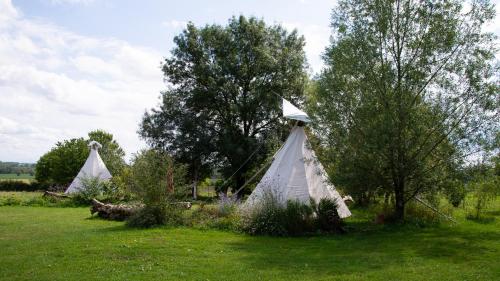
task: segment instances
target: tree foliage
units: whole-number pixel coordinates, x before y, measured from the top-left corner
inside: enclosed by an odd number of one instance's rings
[[[35,170],[35,177],[37,181],[43,184],[65,186],[69,184],[78,173],[88,157],[90,151],[88,145],[91,140],[97,141],[102,145],[102,149],[98,152],[112,175],[118,175],[125,165],[124,159],[125,153],[118,143],[113,139],[113,135],[101,130],[96,130],[88,133],[88,139],[80,138],[75,138],[59,142],[48,152],[41,156],[36,165]]]
[[[174,186],[174,190],[181,191],[186,184],[186,169],[184,165],[180,164],[175,164],[172,158],[166,153],[162,151],[153,149],[148,150],[143,150],[134,155],[128,176],[128,185],[132,192],[138,196],[138,198],[146,204],[152,206],[166,204],[170,198],[174,198],[174,194],[169,193],[168,187],[168,172],[171,168]]]
[[[244,165],[234,176],[233,188],[242,185],[248,171],[263,159],[267,152],[267,141],[279,135],[283,128],[278,119],[281,115],[279,95],[300,103],[307,77],[305,72],[306,62],[303,48],[305,40],[294,32],[289,33],[279,25],[267,26],[262,19],[240,17],[231,18],[227,26],[209,25],[199,28],[190,23],[184,31],[173,39],[176,45],[171,56],[164,61],[163,68],[165,79],[172,86],[162,94],[160,107],[147,112],[144,116],[139,133],[152,146],[166,150],[178,160],[190,165],[191,178],[199,178],[202,168],[219,169],[227,178],[241,166]],[[263,147],[248,163],[244,162],[258,147]]]
[[[36,164],[35,175],[36,180],[41,183],[51,185],[68,185],[78,173],[88,156],[89,152],[86,141],[82,138],[73,138],[75,139],[66,140],[56,143],[55,147],[41,157]]]
[[[332,22],[333,33],[331,43],[324,56],[326,68],[321,74],[310,103],[322,141],[329,147],[323,157],[332,161],[336,180],[361,197],[379,192],[393,194],[395,198],[396,216],[403,219],[405,203],[412,199],[416,194],[439,188],[461,164],[464,158],[478,149],[480,143],[490,140],[498,127],[499,104],[498,69],[494,64],[495,48],[493,34],[483,33],[483,25],[494,17],[495,11],[489,1],[472,1],[469,6],[460,1],[447,0],[429,1],[394,0],[341,0],[333,13]]]
[[[0,174],[33,174],[34,172],[34,166],[36,165],[29,163],[9,162],[4,162],[0,161]]]

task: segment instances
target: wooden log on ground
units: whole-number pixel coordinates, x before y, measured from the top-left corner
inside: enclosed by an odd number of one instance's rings
[[[97,214],[100,217],[106,219],[122,221],[125,220],[132,215],[143,206],[134,206],[119,204],[120,205],[106,204],[101,202],[96,199],[92,199],[91,203],[92,205],[90,209],[91,215]],[[174,202],[173,204],[180,206],[187,209],[190,209],[192,205],[191,202]]]
[[[70,198],[70,196],[66,194],[53,192],[49,191],[45,191],[43,195],[45,197],[51,197],[59,199],[66,198]]]
[[[100,217],[106,219],[123,221],[135,213],[138,208],[130,206],[119,204],[121,205],[106,204],[99,201],[95,199],[92,199],[92,205],[90,211],[92,215],[96,213]]]

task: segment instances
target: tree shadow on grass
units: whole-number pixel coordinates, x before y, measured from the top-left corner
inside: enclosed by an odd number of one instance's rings
[[[248,263],[250,267],[265,270],[289,272],[288,274],[299,276],[303,274],[306,265],[313,269],[315,276],[347,275],[356,273],[365,274],[371,271],[380,271],[386,268],[403,267],[407,263],[416,259],[436,264],[445,263],[463,264],[465,266],[472,260],[479,259],[483,253],[493,251],[484,245],[499,240],[499,232],[483,232],[479,233],[467,232],[452,228],[434,228],[417,230],[400,228],[402,229],[378,230],[371,230],[366,232],[337,236],[323,237],[297,238],[248,237],[242,241],[229,243],[233,250],[242,252],[238,259],[242,263]]]

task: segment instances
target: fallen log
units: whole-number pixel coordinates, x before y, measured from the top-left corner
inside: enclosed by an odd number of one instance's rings
[[[137,205],[133,206],[120,204],[119,205],[107,204],[101,202],[96,199],[92,199],[91,203],[92,205],[90,209],[91,215],[97,214],[100,217],[106,219],[122,221],[125,220],[131,216],[138,210],[144,206],[142,205]],[[175,202],[170,204],[181,206],[183,208],[190,209],[192,205],[191,202]]]
[[[45,197],[51,197],[60,199],[65,198],[70,198],[70,196],[66,194],[53,192],[49,191],[45,191],[43,195]]]
[[[100,217],[106,219],[122,221],[126,219],[132,215],[137,211],[137,207],[130,206],[119,204],[121,205],[106,204],[99,201],[93,198],[91,202],[92,203],[91,210],[90,208],[91,215],[97,214]]]

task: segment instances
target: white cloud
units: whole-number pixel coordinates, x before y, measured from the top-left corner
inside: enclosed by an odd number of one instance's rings
[[[0,12],[1,10],[0,17],[0,22],[4,22],[12,19],[18,17],[18,13],[16,9],[13,6],[10,1],[3,0],[1,1],[0,2]]]
[[[49,23],[24,18],[9,0],[0,0],[0,101],[0,160],[26,161],[34,162],[56,142],[68,138],[85,136],[92,129],[103,129],[113,134],[129,154],[135,152],[144,145],[138,138],[136,132],[144,110],[157,104],[159,92],[164,88],[161,71],[159,67],[162,57],[160,53],[154,50],[132,45],[126,42],[111,38],[96,38],[79,35]]]
[[[188,23],[187,21],[171,20],[170,21],[166,21],[162,22],[162,25],[168,28],[177,29],[182,29],[186,27]]]

